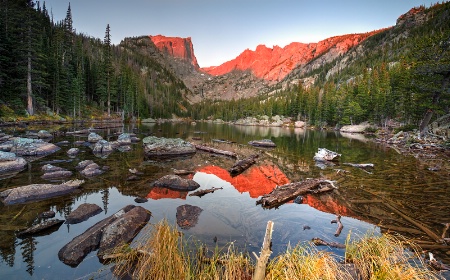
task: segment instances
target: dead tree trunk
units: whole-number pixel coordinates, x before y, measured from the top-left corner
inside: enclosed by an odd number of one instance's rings
[[[256,263],[255,271],[253,276],[253,280],[264,280],[265,278],[266,266],[270,256],[272,252],[271,249],[272,236],[273,228],[274,223],[272,221],[268,221],[266,229],[266,231],[263,243],[259,257],[253,252],[254,255],[257,260],[257,265]]]
[[[237,162],[228,170],[231,176],[236,176],[240,174],[250,167],[252,165],[256,163],[256,159],[259,157],[258,153],[247,158]]]

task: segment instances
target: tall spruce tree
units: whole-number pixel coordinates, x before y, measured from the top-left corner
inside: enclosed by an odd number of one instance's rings
[[[113,70],[112,63],[111,37],[110,30],[110,26],[111,25],[107,24],[104,40],[104,70],[106,86],[107,100],[107,113],[109,117],[111,114],[111,78]]]

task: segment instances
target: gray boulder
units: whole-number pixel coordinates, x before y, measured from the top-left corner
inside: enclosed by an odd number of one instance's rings
[[[55,166],[51,164],[45,164],[47,165],[43,165],[41,169],[43,172],[48,173],[60,171],[66,171],[66,169],[61,167]]]
[[[25,169],[26,165],[27,165],[27,161],[21,157],[17,157],[16,154],[13,153],[0,151],[0,175],[6,173],[16,172]]]
[[[69,157],[71,157],[75,156],[80,152],[79,148],[72,148],[68,150],[67,153]]]
[[[123,221],[114,225],[133,232],[133,238],[137,233],[136,228],[142,227],[143,225],[142,221],[146,219],[138,219],[132,218],[134,222],[139,223],[138,227],[132,223],[126,223],[126,219],[121,219],[127,213],[136,208],[142,208],[139,210],[134,210],[142,213],[144,210],[148,215],[146,222],[150,219],[150,213],[141,207],[132,205],[128,205],[123,208],[114,214],[98,222],[81,234],[75,237],[75,238],[58,251],[58,258],[64,263],[75,268],[82,261],[87,254],[99,248],[104,233],[107,227],[120,219]],[[115,231],[109,226],[107,235],[109,236]],[[133,212],[133,216],[137,213]],[[120,234],[117,238],[121,238]],[[106,241],[104,242],[106,243],[112,244]],[[127,217],[131,219],[131,216]]]
[[[72,174],[72,172],[64,168],[56,166],[50,164],[46,164],[41,168],[45,173],[40,177],[46,180],[50,180],[66,178],[71,176]]]
[[[81,186],[84,182],[84,180],[72,180],[63,183],[55,185],[51,184],[33,184],[25,186],[18,187],[1,192],[0,193],[0,200],[6,205],[19,204],[28,202],[33,201],[46,199],[67,194],[73,191]]]
[[[53,135],[47,131],[45,130],[40,130],[37,134],[38,138],[42,139],[42,138],[46,139],[53,138]]]
[[[94,161],[90,160],[85,160],[80,162],[79,162],[77,166],[75,168],[78,170],[82,170],[84,169],[89,165],[94,163]]]
[[[100,169],[100,166],[92,161],[89,162],[93,162],[85,166],[83,170],[80,171],[80,174],[86,177],[92,177],[100,175],[104,173],[104,170]],[[89,161],[85,161],[88,163]],[[80,162],[79,166],[81,164]]]
[[[19,138],[14,138],[12,147],[10,151],[20,156],[44,156],[56,152],[61,148],[51,143],[48,143],[39,139]]]
[[[104,139],[103,138],[103,137],[97,134],[98,133],[91,132],[88,136],[88,142],[93,143],[97,142]]]
[[[192,155],[196,153],[196,150],[195,146],[188,142],[178,138],[160,138],[153,136],[148,136],[143,139],[144,152],[146,157],[151,158],[162,158]]]
[[[268,139],[263,139],[261,140],[254,140],[247,143],[250,145],[260,147],[276,147],[276,145],[272,140]]]
[[[96,215],[102,212],[102,208],[95,204],[83,203],[85,204],[82,204],[76,209],[72,212],[66,217],[66,224],[75,224],[80,223],[87,220],[91,217]]]
[[[111,144],[111,143],[105,140],[100,140],[94,145],[93,152],[93,153],[97,155],[99,154],[103,155],[107,155],[113,152],[114,151],[114,147]]]
[[[109,253],[113,250],[116,246],[131,242],[137,234],[145,225],[149,221],[150,217],[150,212],[144,208],[139,206],[136,206],[128,212],[107,226],[104,229],[100,243],[99,250],[97,254],[101,261],[104,254]]]
[[[119,145],[130,145],[132,143],[131,134],[127,133],[123,133],[119,135],[117,141]]]
[[[176,175],[166,175],[157,180],[153,183],[154,186],[159,187],[182,191],[191,191],[196,189],[200,187],[200,185],[196,182],[194,180],[181,178],[180,176]]]

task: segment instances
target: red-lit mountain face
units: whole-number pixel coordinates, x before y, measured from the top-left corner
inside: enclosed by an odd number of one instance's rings
[[[381,31],[373,31],[362,34],[354,34],[332,37],[321,41],[317,43],[311,43],[307,44],[294,42],[288,45],[283,48],[276,46],[269,48],[264,45],[259,45],[254,52],[248,49],[241,53],[238,57],[219,66],[202,68],[201,70],[212,75],[223,75],[231,72],[235,70],[239,70],[244,71],[249,70],[256,77],[269,81],[280,81],[296,67],[300,65],[305,64],[327,52],[336,57],[345,53],[351,48],[357,45],[370,36]]]
[[[197,60],[194,53],[194,50],[191,38],[168,37],[160,35],[154,36],[149,36],[152,41],[159,50],[163,53],[171,56],[175,58],[179,58],[184,60],[189,63],[197,69],[199,69],[199,64],[198,66]]]

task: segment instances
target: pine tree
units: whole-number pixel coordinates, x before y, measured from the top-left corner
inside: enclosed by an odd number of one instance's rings
[[[112,65],[112,60],[111,41],[110,26],[111,25],[107,24],[104,40],[104,67],[106,83],[107,103],[107,110],[108,116],[111,116],[111,78],[113,70]]]

